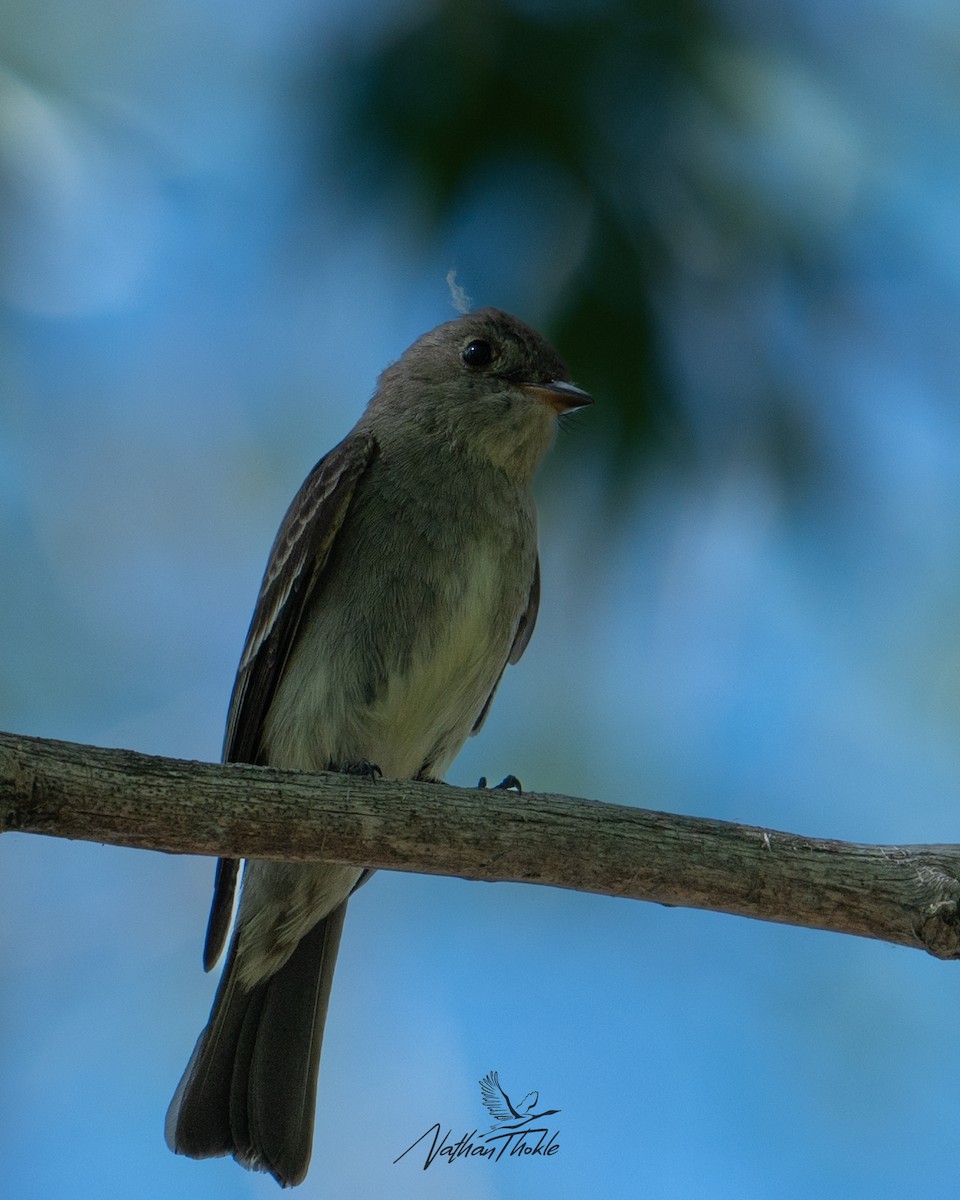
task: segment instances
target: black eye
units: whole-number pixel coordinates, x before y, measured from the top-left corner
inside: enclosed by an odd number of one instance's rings
[[[461,351],[461,358],[465,365],[472,368],[479,368],[489,364],[493,356],[493,351],[489,342],[482,339],[474,339]]]

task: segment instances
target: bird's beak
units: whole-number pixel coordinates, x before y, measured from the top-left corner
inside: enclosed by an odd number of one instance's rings
[[[537,400],[550,406],[559,414],[567,413],[593,403],[593,399],[588,393],[572,384],[561,380],[555,380],[542,384],[521,384],[519,390]]]

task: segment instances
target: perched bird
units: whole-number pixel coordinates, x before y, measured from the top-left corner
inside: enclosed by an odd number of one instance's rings
[[[286,514],[270,555],[232,694],[223,760],[305,770],[377,772],[387,778],[439,780],[469,735],[480,729],[506,665],[518,661],[532,634],[539,601],[539,560],[531,481],[553,438],[558,415],[592,402],[572,384],[562,360],[537,332],[507,313],[487,308],[441,325],[423,336],[381,375],[376,391],[352,432],[314,467]],[[268,1171],[284,1186],[302,1182],[310,1161],[321,1040],[348,897],[366,875],[362,866],[250,860],[246,862],[230,947],[211,1013],[168,1110],[165,1135],[173,1151],[199,1158],[231,1153],[243,1166]],[[219,860],[204,956],[207,971],[217,962],[227,938],[239,863]]]

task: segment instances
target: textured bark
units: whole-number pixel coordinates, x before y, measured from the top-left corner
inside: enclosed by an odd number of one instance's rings
[[[730,913],[766,920],[864,936],[922,949],[944,959],[960,958],[960,845],[875,846],[816,839],[759,828],[556,795],[472,790],[433,784],[183,761],[0,733],[0,830],[50,835],[174,853],[325,860],[483,880],[523,882]]]

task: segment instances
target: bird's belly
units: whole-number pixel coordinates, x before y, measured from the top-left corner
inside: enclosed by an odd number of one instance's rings
[[[424,771],[434,778],[442,775],[463,744],[498,677],[509,650],[510,637],[505,629],[498,629],[490,622],[488,607],[469,597],[438,639],[417,649],[405,673],[391,677],[365,716],[364,742],[369,746],[369,757],[378,764],[386,776],[402,778]]]
[[[338,637],[318,620],[307,643],[299,647],[279,690],[267,724],[270,763],[310,770],[324,770],[363,760],[376,764],[386,777],[407,778],[424,771],[432,777],[440,777],[466,740],[506,661],[526,597],[504,587],[500,555],[473,551],[469,571],[462,572],[456,588],[438,596],[419,613],[407,614],[404,624],[408,631],[403,654],[377,653],[387,664],[375,689],[366,689],[361,655],[348,635]],[[389,628],[389,615],[382,612],[377,627]]]

